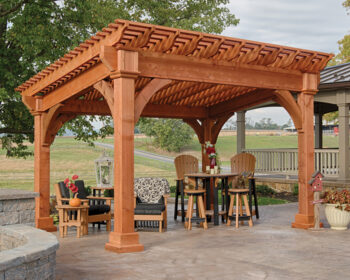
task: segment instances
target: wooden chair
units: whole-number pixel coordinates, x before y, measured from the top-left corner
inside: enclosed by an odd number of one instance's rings
[[[82,201],[83,204],[89,206],[87,218],[87,223],[93,223],[104,222],[106,225],[106,230],[109,231],[111,230],[111,202],[112,198],[106,197],[98,197],[88,196],[85,190],[83,180],[78,180],[81,182],[75,181],[78,188],[78,196]],[[55,190],[56,194],[57,205],[61,206],[63,205],[67,205],[70,199],[69,197],[70,195],[68,189],[63,182],[58,182],[60,183],[54,185]],[[105,201],[105,205],[91,205],[95,201]],[[87,234],[87,232],[84,233]]]
[[[168,181],[163,178],[158,178],[145,177],[141,178],[134,178],[134,188],[135,206],[134,215],[135,225],[137,229],[144,228],[154,228],[156,225],[159,229],[159,232],[163,232],[163,228],[167,228],[167,199],[169,196],[170,191],[170,187]]]
[[[195,156],[185,154],[177,156],[174,160],[175,165],[177,178],[176,179],[175,205],[174,215],[174,219],[177,220],[177,216],[182,215],[182,222],[186,221],[185,220],[185,216],[184,199],[184,189],[190,184],[195,185],[195,181],[190,181],[186,182],[184,175],[188,173],[195,173],[199,172],[199,165],[198,160]],[[181,198],[181,211],[178,211],[178,199],[179,195]]]
[[[255,179],[254,176],[256,159],[255,156],[249,153],[239,153],[232,157],[231,158],[231,172],[240,174],[244,177],[248,179],[249,187],[249,203],[250,213],[256,216],[257,219],[259,219],[258,203],[256,193]],[[232,187],[241,187],[237,185],[237,180],[232,181]],[[256,210],[252,211],[252,194],[254,198],[254,205]]]

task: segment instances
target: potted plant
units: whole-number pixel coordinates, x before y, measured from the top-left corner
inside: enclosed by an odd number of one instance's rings
[[[347,190],[340,191],[331,191],[325,192],[323,200],[324,205],[325,203],[325,214],[328,221],[332,229],[339,230],[346,230],[350,221],[350,192]]]

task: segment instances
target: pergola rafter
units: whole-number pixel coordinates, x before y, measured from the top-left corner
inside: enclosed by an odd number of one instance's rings
[[[317,91],[320,70],[324,68],[332,55],[325,53],[190,31],[121,20],[117,20],[17,88],[21,92],[23,101],[35,117],[35,190],[41,194],[36,203],[36,226],[48,230],[55,229],[48,214],[49,200],[49,148],[59,128],[67,121],[78,115],[112,115],[114,122],[115,156],[115,227],[106,246],[107,249],[119,252],[139,251],[143,249],[133,228],[133,136],[134,126],[140,116],[166,118],[181,118],[194,129],[200,142],[210,141],[215,145],[221,127],[234,113],[273,99],[286,108],[298,128],[299,162],[299,211],[292,226],[306,228],[313,225],[313,207],[309,204],[310,196],[307,182],[313,171],[313,96]],[[202,156],[203,168],[209,160],[203,152]],[[293,100],[291,92],[298,94],[298,101]]]

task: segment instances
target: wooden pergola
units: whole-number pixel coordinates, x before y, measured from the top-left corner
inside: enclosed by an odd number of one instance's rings
[[[133,182],[134,178],[134,126],[140,117],[177,118],[182,119],[194,129],[202,146],[207,140],[215,145],[221,127],[236,112],[270,100],[277,102],[289,112],[298,131],[299,167],[299,209],[292,226],[300,228],[312,228],[314,221],[313,206],[309,203],[313,198],[307,183],[314,170],[314,147],[313,102],[319,80],[319,73],[331,58],[331,54],[233,38],[122,20],[118,19],[27,81],[16,89],[21,92],[23,101],[34,116],[35,122],[35,191],[41,194],[36,201],[36,227],[50,231],[56,230],[49,215],[50,181],[50,146],[63,124],[79,115],[111,115],[114,120],[114,186],[115,190],[114,229],[110,234],[106,249],[118,252],[131,252],[144,250],[138,235],[134,230]],[[203,168],[209,163],[206,155],[202,154]],[[293,98],[292,93],[298,93],[297,101]]]

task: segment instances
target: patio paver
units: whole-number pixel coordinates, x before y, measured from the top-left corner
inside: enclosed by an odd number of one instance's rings
[[[108,235],[105,230],[89,229],[89,235],[80,239],[75,238],[75,232],[71,230],[68,234],[68,238],[61,238],[56,234],[60,242],[60,247],[57,253],[57,279],[342,279],[347,279],[350,275],[350,268],[347,264],[350,256],[350,247],[346,245],[350,240],[349,231],[334,231],[327,228],[320,231],[293,229],[290,224],[297,209],[297,203],[292,204],[265,206],[261,207],[261,219],[255,223],[254,227],[242,226],[238,229],[222,225],[215,227],[209,223],[209,229],[205,231],[194,224],[193,231],[186,231],[180,221],[176,223],[170,218],[167,232],[163,233],[153,232],[140,232],[140,239],[146,250],[138,253],[117,254],[104,250],[104,245],[108,240]],[[173,204],[169,206],[168,217],[172,217]]]

